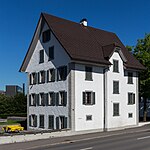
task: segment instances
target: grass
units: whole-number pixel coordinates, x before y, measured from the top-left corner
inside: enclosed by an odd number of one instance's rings
[[[0,125],[10,125],[19,124],[19,122],[14,120],[7,120],[7,122],[0,122]]]

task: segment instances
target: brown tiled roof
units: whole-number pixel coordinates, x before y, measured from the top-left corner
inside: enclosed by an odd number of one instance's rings
[[[86,27],[78,23],[73,22],[68,20],[56,17],[48,14],[42,13],[42,15],[52,31],[65,49],[66,51],[72,59],[92,62],[104,64],[110,64],[110,63],[107,58],[111,54],[114,49],[114,46],[119,46],[121,49],[124,56],[126,57],[127,61],[125,65],[127,68],[138,69],[145,69],[145,67],[141,64],[134,57],[125,47],[116,35],[116,34],[102,30],[87,26]]]

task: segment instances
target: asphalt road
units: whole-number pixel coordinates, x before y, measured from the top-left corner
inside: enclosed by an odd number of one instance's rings
[[[103,134],[91,134],[83,136],[65,137],[55,139],[55,138],[45,140],[41,140],[23,143],[17,143],[4,145],[0,145],[0,150],[150,150],[150,130],[145,130],[145,131],[125,133],[127,132],[118,132]]]

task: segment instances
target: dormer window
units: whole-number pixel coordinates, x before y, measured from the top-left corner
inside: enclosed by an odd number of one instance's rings
[[[44,31],[42,35],[42,39],[43,43],[45,43],[49,41],[50,39],[50,30],[45,30],[47,31]]]
[[[118,74],[119,70],[119,61],[117,60],[113,60],[113,72],[117,72]]]

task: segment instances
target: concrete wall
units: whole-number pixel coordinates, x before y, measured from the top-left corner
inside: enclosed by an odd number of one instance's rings
[[[51,68],[58,68],[59,66],[68,65],[68,64],[70,61],[69,57],[68,56],[65,51],[52,33],[51,32],[51,37],[50,41],[46,43],[42,43],[42,36],[40,36],[40,38],[37,43],[35,49],[27,67],[26,71],[29,74],[33,72],[38,72],[42,70],[46,70],[45,71]],[[37,116],[37,129],[39,126],[39,114],[44,114],[45,116],[45,127],[47,130],[48,126],[48,115],[54,115],[54,119],[55,121],[55,117],[60,115],[68,117],[68,104],[66,107],[60,106],[30,106],[28,109],[28,115],[32,114],[36,114]],[[28,94],[34,93],[37,94],[42,92],[47,93],[53,91],[53,92],[64,91],[62,90],[68,91],[68,80],[64,81],[58,81],[47,83],[42,84],[30,85],[28,90]],[[50,61],[48,61],[48,49],[50,46],[54,46],[54,60]],[[44,49],[44,63],[39,64],[39,51],[41,50]],[[45,24],[43,29],[42,32],[48,29],[48,28],[47,24]]]

